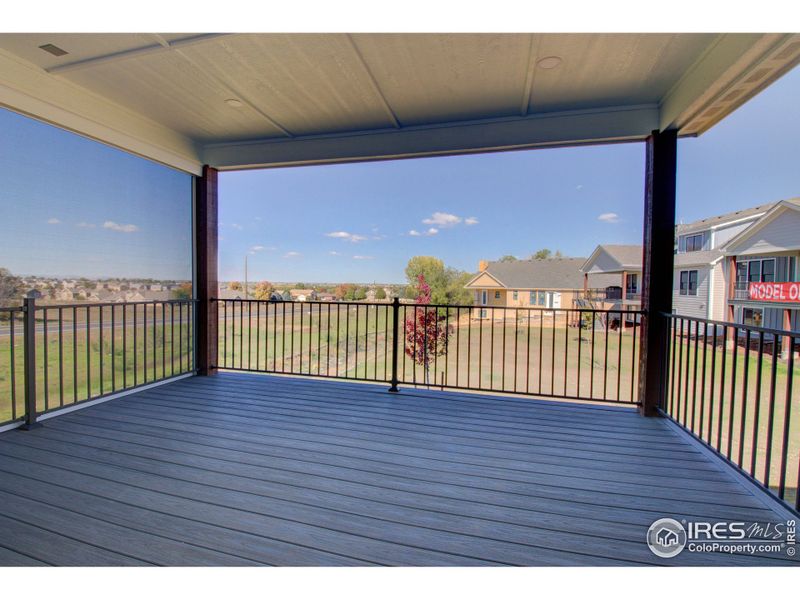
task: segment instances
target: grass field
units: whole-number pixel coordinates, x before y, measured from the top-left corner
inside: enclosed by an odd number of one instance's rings
[[[398,375],[401,382],[536,394],[630,401],[635,397],[638,366],[634,337],[631,331],[580,330],[550,316],[531,320],[470,320],[469,310],[451,314],[440,324],[453,330],[445,346],[439,344],[429,359],[427,379],[424,365],[415,363],[403,350],[414,347],[403,336],[403,325],[407,319],[413,319],[413,308],[401,307]],[[227,315],[220,312],[219,367],[355,378],[387,381],[391,378],[392,312],[390,306],[303,305],[282,303],[240,311],[232,303]]]
[[[192,323],[186,306],[182,320],[177,307],[174,321],[169,304],[163,316],[159,305],[153,318],[153,305],[147,306],[147,324],[143,305],[136,308],[135,328],[133,307],[127,308],[123,327],[121,307],[115,307],[115,322],[111,328],[111,307],[103,308],[103,329],[100,328],[100,308],[91,309],[88,328],[84,308],[75,314],[70,310],[62,310],[60,329],[57,310],[48,310],[48,320],[46,328],[43,311],[37,311],[36,362],[37,409],[44,411],[124,389],[193,369],[192,336]],[[21,323],[16,324],[13,345],[8,321],[0,323],[0,423],[20,417],[24,412],[24,345]]]
[[[671,366],[666,410],[677,420],[777,493],[783,471],[789,500],[794,503],[800,467],[800,361],[794,360],[793,377],[789,378],[788,359],[764,354],[760,366],[756,349],[747,350],[741,345],[726,347],[723,342],[705,344],[702,336],[696,340],[692,338],[677,339],[670,347]]]

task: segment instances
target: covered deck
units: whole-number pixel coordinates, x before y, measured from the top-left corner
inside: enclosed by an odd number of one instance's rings
[[[389,394],[386,386],[223,372],[214,377],[190,377],[47,420],[41,429],[0,433],[0,565],[649,565],[789,565],[786,557],[683,553],[669,560],[658,559],[645,544],[646,529],[659,517],[777,522],[786,518],[778,504],[664,418],[642,419],[634,408],[414,389]]]

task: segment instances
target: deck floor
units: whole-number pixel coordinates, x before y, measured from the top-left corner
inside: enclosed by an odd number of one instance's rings
[[[535,565],[714,564],[721,565],[790,564],[782,558],[683,553],[674,559],[657,559],[645,545],[645,531],[659,517],[776,521],[782,520],[762,494],[741,483],[729,467],[686,441],[661,419],[643,419],[631,408],[417,390],[392,395],[383,386],[222,372],[215,377],[185,379],[50,419],[38,430],[0,433],[0,565]]]

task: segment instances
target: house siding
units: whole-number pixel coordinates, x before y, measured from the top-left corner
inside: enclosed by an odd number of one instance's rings
[[[712,267],[710,276],[712,277],[713,283],[711,293],[711,306],[709,314],[711,319],[721,321],[725,319],[726,315],[727,291],[724,265],[724,261],[721,261]]]
[[[673,274],[673,312],[677,314],[689,317],[707,318],[708,314],[708,293],[711,267],[697,266],[699,267],[688,267],[681,269],[676,269]],[[680,295],[680,270],[697,270],[698,274],[697,296],[684,296]]]
[[[800,247],[800,237],[798,233],[800,229],[800,212],[793,210],[787,210],[776,218],[736,246],[729,250],[737,255],[782,252]]]
[[[714,244],[712,249],[720,247],[747,228],[756,220],[754,219],[749,221],[719,228],[714,231]]]

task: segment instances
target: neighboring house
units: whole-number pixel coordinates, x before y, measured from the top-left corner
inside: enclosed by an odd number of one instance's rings
[[[768,204],[708,218],[685,224],[679,224],[676,228],[676,254],[674,258],[673,293],[673,312],[686,316],[719,320],[727,319],[724,266],[722,246],[747,229],[767,212],[774,204]]]
[[[464,287],[474,292],[474,301],[473,318],[516,318],[515,311],[490,310],[499,308],[528,307],[549,309],[572,308],[574,299],[583,295],[583,278],[579,269],[586,259],[582,258],[552,258],[539,260],[522,260],[507,262],[496,262],[480,261],[478,273]]]
[[[318,294],[317,299],[318,300],[324,302],[332,302],[336,301],[336,297],[334,294],[325,292],[327,293],[322,293]]]
[[[727,283],[726,303],[727,307],[726,318],[731,321],[770,328],[800,331],[800,244],[800,197],[775,203],[752,224],[725,243],[721,249],[726,258],[724,262],[724,279]]]
[[[291,300],[303,302],[316,300],[316,292],[312,289],[293,289],[289,291]]]
[[[583,279],[583,286],[585,290],[594,292],[590,296],[595,300],[598,308],[607,309],[617,309],[638,310],[641,305],[642,261],[642,245],[625,245],[605,244],[597,246],[592,254],[580,267]]]
[[[54,292],[53,296],[55,300],[66,302],[69,302],[73,300],[75,295],[71,289],[64,287],[65,288],[58,289]]]

